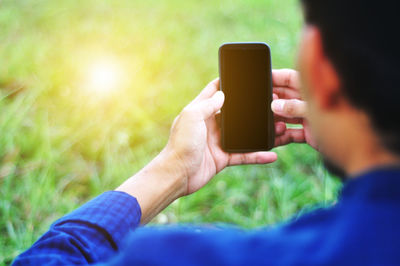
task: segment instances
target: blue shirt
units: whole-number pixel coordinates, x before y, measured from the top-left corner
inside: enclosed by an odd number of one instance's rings
[[[111,265],[289,265],[400,265],[400,169],[378,169],[362,175],[345,183],[338,201],[333,207],[314,211],[288,223],[271,228],[267,227],[254,230],[242,230],[233,228],[217,229],[185,226],[163,227],[138,227],[141,213],[136,199],[122,192],[106,192],[68,215],[55,222],[47,232],[29,249],[23,253],[14,261],[14,265],[65,264],[83,264],[100,262]]]

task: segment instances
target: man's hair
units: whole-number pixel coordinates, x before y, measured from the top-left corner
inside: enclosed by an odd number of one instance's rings
[[[400,155],[400,55],[400,35],[399,24],[400,15],[398,7],[399,3],[394,0],[383,0],[379,1],[365,0],[302,0],[306,23],[317,27],[321,33],[324,52],[331,61],[339,77],[343,94],[355,107],[364,111],[369,117],[373,126],[385,147],[395,153]]]

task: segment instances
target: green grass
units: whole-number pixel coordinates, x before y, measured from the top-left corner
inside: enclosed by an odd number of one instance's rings
[[[74,1],[62,0],[1,0],[0,8],[0,264],[8,264],[17,255],[32,244],[54,220],[104,191],[113,189],[147,163],[166,143],[171,122],[184,106],[212,79],[217,76],[217,53],[220,43],[234,41],[265,41],[271,45],[273,68],[294,67],[302,20],[298,0],[185,1],[171,0],[167,1],[97,0]],[[340,184],[329,176],[322,166],[318,154],[306,145],[292,145],[276,149],[279,159],[276,163],[264,166],[243,166],[226,169],[198,193],[178,200],[155,219],[155,223],[176,222],[206,223],[215,222],[233,223],[249,228],[280,222],[319,203],[328,204],[334,201]],[[113,58],[125,68],[126,82],[118,90],[108,95],[96,95],[85,88],[83,80],[87,66],[104,56]]]

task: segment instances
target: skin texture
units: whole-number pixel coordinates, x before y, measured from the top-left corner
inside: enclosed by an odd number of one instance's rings
[[[314,26],[306,26],[303,31],[302,40],[299,52],[299,63],[300,73],[290,69],[274,70],[272,74],[274,98],[271,107],[275,114],[275,123],[276,133],[275,146],[305,142],[322,152],[324,156],[346,172],[351,177],[371,168],[398,163],[400,161],[398,157],[384,149],[379,138],[371,126],[367,115],[361,110],[355,109],[340,91],[340,80],[333,66],[324,53],[320,32]],[[209,182],[211,178],[228,166],[244,164],[262,164],[271,163],[278,159],[274,152],[263,152],[236,154],[223,152],[220,143],[220,131],[217,123],[218,113],[224,102],[224,95],[219,89],[219,82],[217,78],[209,84],[193,101],[186,106],[173,123],[168,143],[158,156],[140,171],[115,190],[125,192],[137,198],[142,210],[141,224],[145,224],[177,198],[193,193]],[[301,129],[286,129],[286,123],[303,125]]]

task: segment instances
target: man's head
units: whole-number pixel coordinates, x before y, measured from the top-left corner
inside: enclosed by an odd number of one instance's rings
[[[349,168],[348,164],[354,163],[358,157],[366,162],[366,157],[380,156],[387,157],[389,153],[400,155],[400,76],[399,71],[400,49],[398,40],[397,1],[391,0],[374,1],[370,0],[302,0],[306,21],[299,56],[299,63],[304,84],[303,89],[304,97],[309,101],[309,117],[311,125],[324,154],[336,164],[345,168]],[[351,173],[351,169],[345,169]]]

